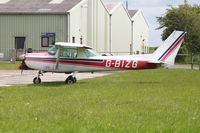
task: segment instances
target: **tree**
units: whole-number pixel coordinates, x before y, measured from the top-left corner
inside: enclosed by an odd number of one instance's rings
[[[159,21],[160,27],[157,29],[161,29],[164,28],[162,35],[162,39],[164,40],[175,30],[180,30],[187,31],[188,33],[188,35],[184,43],[181,48],[180,52],[183,53],[196,53],[200,52],[200,6],[195,5],[193,6],[186,4],[185,5],[181,5],[178,7],[170,7],[170,9],[168,9],[165,15],[161,17],[157,17],[158,23]]]

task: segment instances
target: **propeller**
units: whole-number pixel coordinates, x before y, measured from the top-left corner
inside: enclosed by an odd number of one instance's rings
[[[22,55],[21,56],[20,54],[19,59],[22,60],[21,64],[20,64],[19,68],[21,71],[21,75],[23,72],[23,70],[27,70],[28,68],[26,64],[25,63],[25,54]]]
[[[19,69],[21,70],[21,74],[22,74],[24,69],[28,68],[26,64],[25,63],[26,51],[27,53],[26,48],[26,43],[24,43],[24,54],[23,54],[19,56],[19,60],[22,60],[21,65],[20,63]],[[32,49],[27,49],[30,50],[32,51]]]

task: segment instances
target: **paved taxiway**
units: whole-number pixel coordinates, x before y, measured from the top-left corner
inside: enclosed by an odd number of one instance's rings
[[[20,70],[0,70],[0,86],[9,86],[20,85],[33,84],[33,78],[37,76],[37,72],[39,71],[33,70],[25,70],[22,75]],[[42,77],[41,75],[42,82],[55,82],[59,81],[64,82],[68,75],[61,73],[45,73]],[[78,73],[77,75],[77,79],[80,80],[90,78],[98,77],[111,74],[114,72],[97,72],[93,74],[89,73]],[[191,69],[191,65],[176,65],[171,68],[180,69]],[[199,66],[194,66],[194,69],[198,70],[199,68]]]
[[[0,70],[0,86],[9,86],[20,85],[33,84],[33,78],[37,76],[37,72],[39,71],[31,70],[27,70],[23,72],[23,74],[22,75],[20,70]],[[68,75],[61,73],[45,73],[43,74],[45,75],[41,76],[42,82],[55,82],[59,81],[64,82]],[[77,80],[80,80],[90,78],[98,77],[111,74],[111,72],[98,72],[94,73],[78,73],[76,77],[77,77]]]

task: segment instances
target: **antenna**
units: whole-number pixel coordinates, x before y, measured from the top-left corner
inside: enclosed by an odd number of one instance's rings
[[[126,0],[126,8],[128,11],[128,0]]]
[[[187,0],[184,0],[184,3],[185,5],[189,3],[188,2]]]

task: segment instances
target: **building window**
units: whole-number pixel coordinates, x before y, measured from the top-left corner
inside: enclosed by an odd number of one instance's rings
[[[42,47],[48,47],[49,46],[49,42],[48,37],[42,37],[42,42],[41,40],[42,44],[41,42]]]
[[[55,33],[51,32],[50,33],[48,32],[46,33],[42,33],[41,38],[41,46],[44,47],[48,47],[54,45],[55,45]]]
[[[83,40],[82,35],[80,39],[80,44],[83,44]]]
[[[25,43],[26,37],[15,37],[15,49],[24,49],[25,45]]]
[[[72,37],[72,43],[75,43],[75,37]]]

